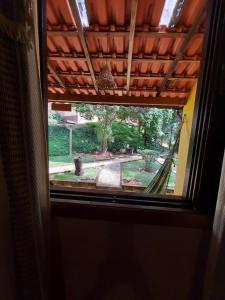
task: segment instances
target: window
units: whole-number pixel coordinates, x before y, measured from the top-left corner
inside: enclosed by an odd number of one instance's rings
[[[162,107],[183,109],[183,126],[179,140],[178,161],[183,162],[175,169],[183,176],[176,176],[180,182],[177,192],[187,204],[193,203],[196,207],[207,211],[213,209],[214,204],[210,197],[215,198],[222,157],[223,139],[215,136],[215,130],[222,127],[222,117],[216,106],[215,95],[212,94],[213,80],[211,73],[218,63],[219,54],[217,60],[213,54],[213,43],[217,41],[215,19],[213,13],[219,15],[219,4],[210,8],[212,19],[206,17],[207,1],[196,1],[194,5],[183,5],[183,1],[177,1],[168,28],[164,26],[158,26],[163,9],[156,0],[151,10],[156,12],[147,16],[149,9],[140,5],[135,1],[131,1],[127,6],[111,7],[113,13],[109,14],[106,7],[99,8],[97,3],[92,7],[86,1],[86,8],[89,24],[89,28],[84,28],[80,19],[78,8],[75,2],[71,1],[63,3],[60,7],[67,29],[63,33],[63,29],[58,30],[52,19],[57,10],[53,3],[49,0],[51,11],[47,11],[49,27],[48,36],[48,100],[56,105],[69,105],[66,103],[85,103],[93,105],[127,105],[131,107],[146,106],[155,109]],[[210,144],[214,140],[218,145],[217,154],[212,165],[210,161],[212,152]],[[217,168],[211,181],[202,175],[212,172],[213,164]],[[99,77],[107,81],[104,89],[100,88],[98,84]],[[205,31],[209,34],[205,49],[203,54],[203,42]],[[203,55],[205,61],[200,75],[200,61]],[[71,19],[66,21],[68,8],[72,11]],[[126,25],[130,26],[130,31],[123,31]],[[208,60],[216,65],[210,68],[208,64]],[[76,23],[76,27],[68,27],[69,23]],[[132,151],[130,144],[125,151]],[[143,21],[140,16],[143,9]],[[127,14],[120,14],[121,9]],[[63,43],[60,36],[64,36]],[[208,23],[206,28],[206,19]]]
[[[49,108],[49,171],[51,183],[58,186],[64,186],[99,189],[108,189],[112,190],[145,193],[149,194],[153,192],[167,194],[174,194],[176,177],[177,155],[181,127],[183,126],[182,117],[182,110],[134,106],[104,105],[82,104],[73,104],[71,111],[55,111]]]

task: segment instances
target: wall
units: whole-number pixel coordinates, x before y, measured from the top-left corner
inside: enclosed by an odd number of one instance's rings
[[[183,109],[184,122],[182,128],[180,136],[179,148],[178,153],[178,162],[176,175],[175,190],[175,195],[182,195],[186,169],[186,165],[188,153],[190,139],[192,124],[195,102],[196,91],[197,87],[197,82],[192,89],[187,102]]]
[[[13,259],[13,255],[11,235],[10,221],[9,214],[9,210],[7,194],[7,190],[4,176],[3,172],[3,168],[1,158],[1,153],[0,155],[0,196],[1,194],[0,203],[0,299],[9,300],[15,299],[14,296],[14,278]]]
[[[62,271],[58,272],[61,277],[55,286],[61,287],[64,280],[66,300],[104,300],[120,300],[132,299],[181,300],[200,299],[201,290],[209,239],[209,232],[197,229],[172,227],[149,225],[118,223],[81,219],[59,218],[53,217],[53,228],[55,239],[55,250],[59,249],[60,256],[56,260],[62,265]],[[60,291],[56,293],[60,296]]]
[[[225,196],[225,151],[224,156],[219,189],[216,208],[214,217],[214,221],[212,233],[210,246],[209,257],[207,267],[205,284],[204,289],[204,300],[225,299],[225,290],[224,279],[225,261],[224,257],[225,249]]]

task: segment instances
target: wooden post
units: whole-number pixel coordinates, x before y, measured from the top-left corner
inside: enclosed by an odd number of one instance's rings
[[[129,91],[130,85],[130,78],[132,62],[133,47],[135,30],[136,18],[137,12],[138,0],[133,0],[132,3],[131,8],[131,12],[130,29],[129,39],[128,54],[127,72],[127,91]]]

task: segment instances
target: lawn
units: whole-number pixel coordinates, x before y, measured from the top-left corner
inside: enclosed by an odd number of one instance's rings
[[[126,163],[123,163],[122,168],[122,180],[137,180],[141,186],[147,186],[153,178],[158,169],[160,168],[161,164],[157,162],[153,162],[151,166],[154,172],[155,170],[154,174],[152,171],[152,173],[144,171],[145,163],[145,161],[143,160],[137,160],[139,161],[134,161]]]
[[[144,171],[145,164],[145,160],[140,160],[138,161],[134,161],[122,164],[122,180],[137,180],[141,186],[147,187],[147,186],[154,177],[156,174],[161,165],[160,163],[156,161],[152,163],[151,167],[153,171],[152,173]],[[175,183],[175,174],[176,173],[172,172],[169,179],[169,183],[168,185],[172,187]]]
[[[74,153],[71,157],[67,155],[63,156],[49,156],[49,166],[52,167],[62,166],[65,165],[71,164],[75,163],[73,161],[74,157],[80,156],[83,163],[90,163],[92,162],[106,160],[107,158],[107,157],[101,154],[96,155],[96,154],[78,153]]]
[[[73,163],[73,160],[68,156],[49,156],[49,165],[50,167],[54,167],[58,166],[65,165]]]
[[[174,188],[175,186],[176,173],[175,172],[171,172],[170,175],[168,185],[169,187]]]
[[[69,164],[74,163],[73,161],[74,157],[79,156],[81,157],[83,163],[86,163],[93,162],[97,159],[95,159],[95,155],[89,154],[83,154],[77,153],[72,155],[72,158],[69,156],[68,155],[64,156],[49,156],[49,166],[51,167],[55,167]]]
[[[85,180],[95,180],[101,169],[100,167],[95,167],[97,168],[90,168],[84,169],[84,174],[81,176],[76,176],[73,171],[72,173],[70,170],[70,172],[58,173],[53,176],[53,179],[56,180],[76,181]]]

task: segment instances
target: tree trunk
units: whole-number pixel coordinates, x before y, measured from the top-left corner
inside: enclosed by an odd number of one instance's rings
[[[162,134],[160,143],[161,149],[163,148],[164,136]]]
[[[102,153],[106,153],[108,149],[108,138],[107,134],[104,134],[103,138],[102,149]]]
[[[171,150],[172,142],[173,126],[172,124],[171,129],[170,135],[169,146],[169,150]]]
[[[143,136],[144,140],[144,148],[148,147],[147,146],[147,144],[148,136],[147,138],[146,128],[144,128],[144,132]]]
[[[109,138],[111,134],[112,120],[106,120],[103,126],[103,131],[102,148],[102,153],[106,153],[108,150],[108,144]]]
[[[138,121],[138,146],[140,146],[140,140],[141,126],[140,121]]]

